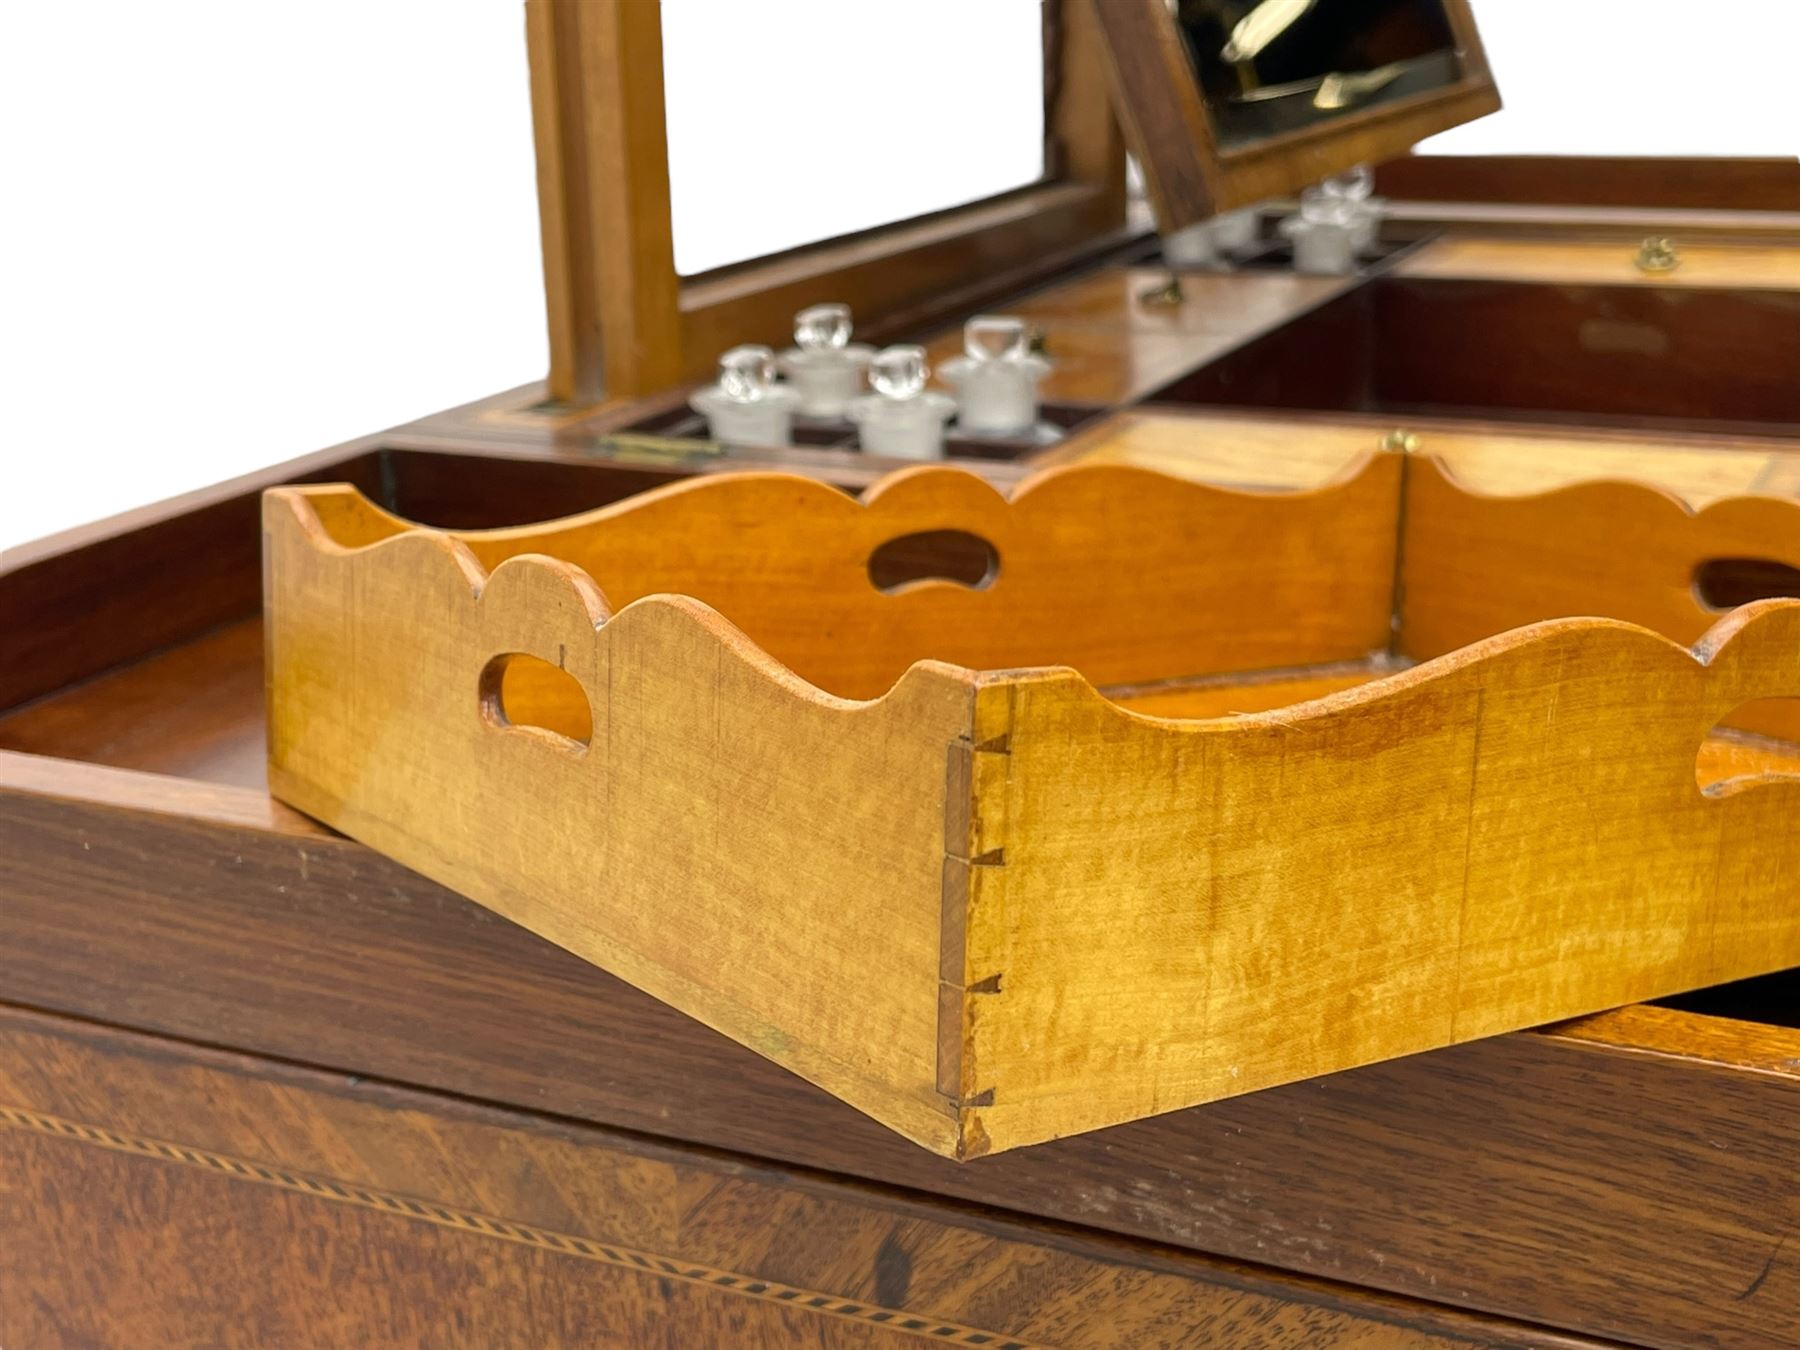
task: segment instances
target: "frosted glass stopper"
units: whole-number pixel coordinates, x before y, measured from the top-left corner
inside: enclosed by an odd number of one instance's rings
[[[1029,335],[1024,321],[1016,317],[981,315],[970,318],[965,327],[965,352],[974,361],[1021,360],[1029,353]]]
[[[802,351],[815,352],[842,349],[847,345],[852,332],[851,311],[846,304],[829,303],[811,306],[799,312],[795,317],[794,333],[796,346]]]
[[[870,382],[876,391],[887,398],[899,400],[912,399],[924,391],[928,372],[925,349],[915,345],[898,345],[884,348],[871,361],[869,374]]]
[[[1314,224],[1349,225],[1356,207],[1350,200],[1330,188],[1328,183],[1305,188],[1301,195],[1301,219]]]
[[[1366,164],[1357,166],[1345,172],[1326,179],[1321,186],[1326,195],[1357,203],[1366,202],[1373,194],[1374,181],[1372,169]]]
[[[774,354],[769,347],[758,345],[741,345],[726,351],[720,359],[719,386],[725,397],[735,402],[746,403],[759,402],[766,398],[774,386],[775,374]]]

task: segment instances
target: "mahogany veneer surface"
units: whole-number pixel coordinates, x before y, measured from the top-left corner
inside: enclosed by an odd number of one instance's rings
[[[262,624],[256,618],[240,620],[143,660],[0,716],[0,748],[131,769],[140,769],[208,782],[260,788],[266,783]]]
[[[0,1187],[17,1202],[0,1208],[0,1339],[11,1345],[795,1345],[901,1347],[932,1343],[1010,1350],[1039,1346],[1573,1347],[1592,1344],[1532,1328],[964,1207],[925,1204],[897,1193],[404,1089],[0,1009]]]
[[[1792,436],[1800,426],[1800,397],[1784,358],[1800,334],[1800,290],[1598,285],[1400,275],[1380,275],[1147,395],[1148,402],[1582,424],[1718,433]]]

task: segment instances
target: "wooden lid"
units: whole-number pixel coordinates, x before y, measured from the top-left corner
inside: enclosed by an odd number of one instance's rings
[[[1096,7],[1112,64],[1115,106],[1164,232],[1171,232],[1229,210],[1290,194],[1329,175],[1403,154],[1421,139],[1497,110],[1501,104],[1466,0],[1385,0],[1358,6],[1331,5],[1320,0],[1263,0],[1259,3],[1189,0],[1172,9],[1166,0],[1112,0]]]

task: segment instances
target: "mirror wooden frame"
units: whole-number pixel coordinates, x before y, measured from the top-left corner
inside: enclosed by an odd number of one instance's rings
[[[1430,135],[1498,110],[1502,104],[1467,0],[1443,0],[1464,73],[1455,84],[1343,115],[1317,126],[1273,136],[1241,148],[1221,150],[1178,24],[1165,0],[1094,0],[1093,7],[1112,68],[1115,106],[1127,140],[1139,162],[1160,228],[1167,234],[1221,213],[1287,194],[1356,165],[1391,160]]]
[[[1039,183],[967,205],[687,278],[677,274],[673,259],[660,6],[651,0],[526,0],[526,14],[551,359],[546,403],[500,414],[566,422],[613,400],[650,394],[697,380],[713,370],[720,350],[741,342],[786,343],[796,310],[821,301],[845,301],[856,311],[859,335],[875,340],[987,302],[1129,240],[1123,139],[1113,116],[1096,10],[1087,0],[1046,0],[1047,176]]]

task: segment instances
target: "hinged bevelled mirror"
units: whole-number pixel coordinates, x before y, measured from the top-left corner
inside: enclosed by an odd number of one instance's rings
[[[1285,194],[1337,172],[1398,155],[1429,135],[1497,110],[1501,104],[1466,0],[1095,0],[1114,71],[1115,104],[1163,231],[1176,230],[1232,209]]]

